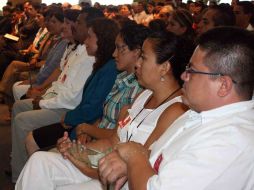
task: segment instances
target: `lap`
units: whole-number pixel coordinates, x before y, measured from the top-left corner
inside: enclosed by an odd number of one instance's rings
[[[16,101],[13,107],[13,113],[12,117],[20,128],[23,128],[29,130],[33,130],[40,127],[50,125],[55,123],[59,123],[61,119],[63,114],[68,110],[64,109],[45,109],[33,110],[32,105],[32,99],[27,99],[23,100],[20,100]]]
[[[48,169],[52,172],[52,180],[56,186],[67,185],[73,184],[84,183],[90,181],[91,179],[80,172],[80,170],[75,167],[69,160],[65,159],[58,153],[39,151],[35,153],[34,153],[31,158],[31,162],[36,166],[37,164],[41,166],[44,171]],[[29,162],[26,164],[29,165],[30,160],[29,158]],[[44,172],[42,171],[37,171],[40,172]],[[38,169],[40,168],[39,166]]]
[[[56,145],[58,139],[62,137],[64,132],[68,130],[64,129],[60,123],[56,123],[58,124],[54,124],[47,126],[36,129],[31,133],[33,133],[33,137],[36,143],[40,149],[47,148],[52,147],[50,146]]]

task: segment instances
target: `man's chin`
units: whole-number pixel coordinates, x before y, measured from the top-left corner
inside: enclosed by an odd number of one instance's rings
[[[189,102],[187,97],[183,94],[181,97],[182,98],[182,102],[186,105],[189,106]]]

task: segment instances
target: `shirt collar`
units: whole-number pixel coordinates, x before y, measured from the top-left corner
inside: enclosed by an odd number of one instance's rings
[[[124,86],[130,87],[135,86],[137,82],[136,77],[134,73],[129,74],[125,71],[117,75],[116,83],[119,88],[123,87]]]
[[[234,103],[217,108],[211,110],[205,111],[198,113],[192,110],[189,111],[189,118],[190,120],[194,120],[199,118],[202,121],[199,121],[203,124],[215,119],[218,118],[226,117],[228,115],[233,115],[231,114],[242,112],[246,110],[254,108],[254,100],[249,100],[251,101],[245,101]]]

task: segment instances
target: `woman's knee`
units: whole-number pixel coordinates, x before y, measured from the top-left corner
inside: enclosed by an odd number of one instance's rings
[[[25,140],[25,144],[27,151],[29,155],[30,156],[39,149],[39,148],[36,142],[35,141],[34,137],[33,136],[33,132],[29,132]]]

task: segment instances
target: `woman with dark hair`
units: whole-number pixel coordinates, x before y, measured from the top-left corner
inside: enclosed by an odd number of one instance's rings
[[[148,25],[148,26],[152,31],[157,32],[164,31],[166,28],[166,22],[165,24],[164,20],[160,19],[153,19],[155,20],[151,20]]]
[[[153,89],[152,94],[148,100],[146,97],[145,106],[148,106],[156,102],[158,90],[154,89],[156,85],[152,83],[156,81],[154,78],[160,76],[156,74],[158,71],[157,68],[162,68],[163,72],[159,72],[162,74],[161,78],[161,82],[171,80],[175,81],[175,87],[171,82],[171,86],[167,85],[169,93],[169,97],[166,96],[166,100],[169,102],[181,97],[174,97],[182,93],[177,92],[177,86],[180,88],[183,82],[181,79],[181,74],[184,70],[185,66],[191,55],[192,51],[191,51],[183,55],[180,48],[182,45],[182,41],[176,40],[176,38],[172,38],[172,33],[164,32],[166,33],[156,33],[151,35],[145,42],[142,49],[143,64],[141,61],[137,74],[140,83],[146,86],[150,89]],[[188,109],[181,103],[181,99],[179,102],[171,104],[162,112],[153,133],[149,136],[145,143],[141,139],[144,134],[127,129],[126,136],[122,135],[122,138],[127,140],[120,142],[128,142],[125,144],[134,144],[130,140],[134,142],[147,151],[152,144],[160,138],[160,137],[166,130],[184,111],[178,108],[182,106]],[[99,161],[100,178],[104,184],[107,180],[110,182],[116,182],[116,189],[119,189],[127,181],[127,169],[135,165],[128,165],[128,168],[123,160],[128,160],[129,157],[135,157],[135,152],[124,152],[126,157],[120,157],[116,150],[115,152],[110,153]],[[140,126],[140,121],[137,121],[137,126],[138,130],[141,130],[142,124],[148,121],[148,117],[152,115],[151,113],[142,120]],[[159,90],[166,90],[164,86],[160,86]],[[125,143],[116,146],[115,148],[122,147]],[[128,184],[126,183],[123,189],[128,189]],[[134,121],[137,120],[138,116],[134,116]],[[139,160],[137,157],[136,161],[139,165]],[[164,72],[167,67],[168,72]],[[161,96],[164,92],[160,92]],[[137,113],[141,115],[139,111]],[[176,88],[176,90],[172,89]]]
[[[97,165],[98,159],[102,156],[118,143],[132,141],[141,143],[148,147],[165,131],[168,126],[164,123],[159,122],[162,117],[166,119],[168,123],[171,123],[177,118],[186,111],[186,107],[182,104],[179,96],[181,93],[181,86],[180,73],[184,71],[185,64],[190,57],[181,54],[181,60],[178,60],[178,41],[176,36],[170,32],[158,35],[154,35],[145,40],[142,49],[142,58],[141,62],[136,62],[138,82],[143,86],[148,89],[144,91],[137,97],[129,110],[124,115],[124,119],[120,119],[117,131],[109,138],[99,140],[85,144],[85,147],[71,142],[66,132],[63,138],[59,139],[58,144],[58,149],[62,155],[48,152],[37,152],[31,157],[23,171],[16,185],[22,189],[54,189],[56,184],[58,189],[102,189],[101,183],[97,180],[99,177],[96,169],[90,167],[87,163],[87,153],[84,148],[91,149],[95,149],[97,153],[100,152],[97,158],[92,159],[92,166]],[[38,182],[28,179],[35,172],[39,179],[44,181],[38,187]],[[66,182],[60,187],[58,180],[52,180],[52,176],[55,179],[60,179]],[[61,171],[57,170],[61,167]],[[22,187],[25,183],[27,185]],[[166,114],[163,113],[165,110]]]
[[[167,30],[176,34],[177,35],[189,40],[193,41],[195,37],[195,33],[193,27],[192,29],[193,24],[193,20],[192,16],[187,10],[183,9],[177,9],[173,11],[169,17],[168,20]]]

